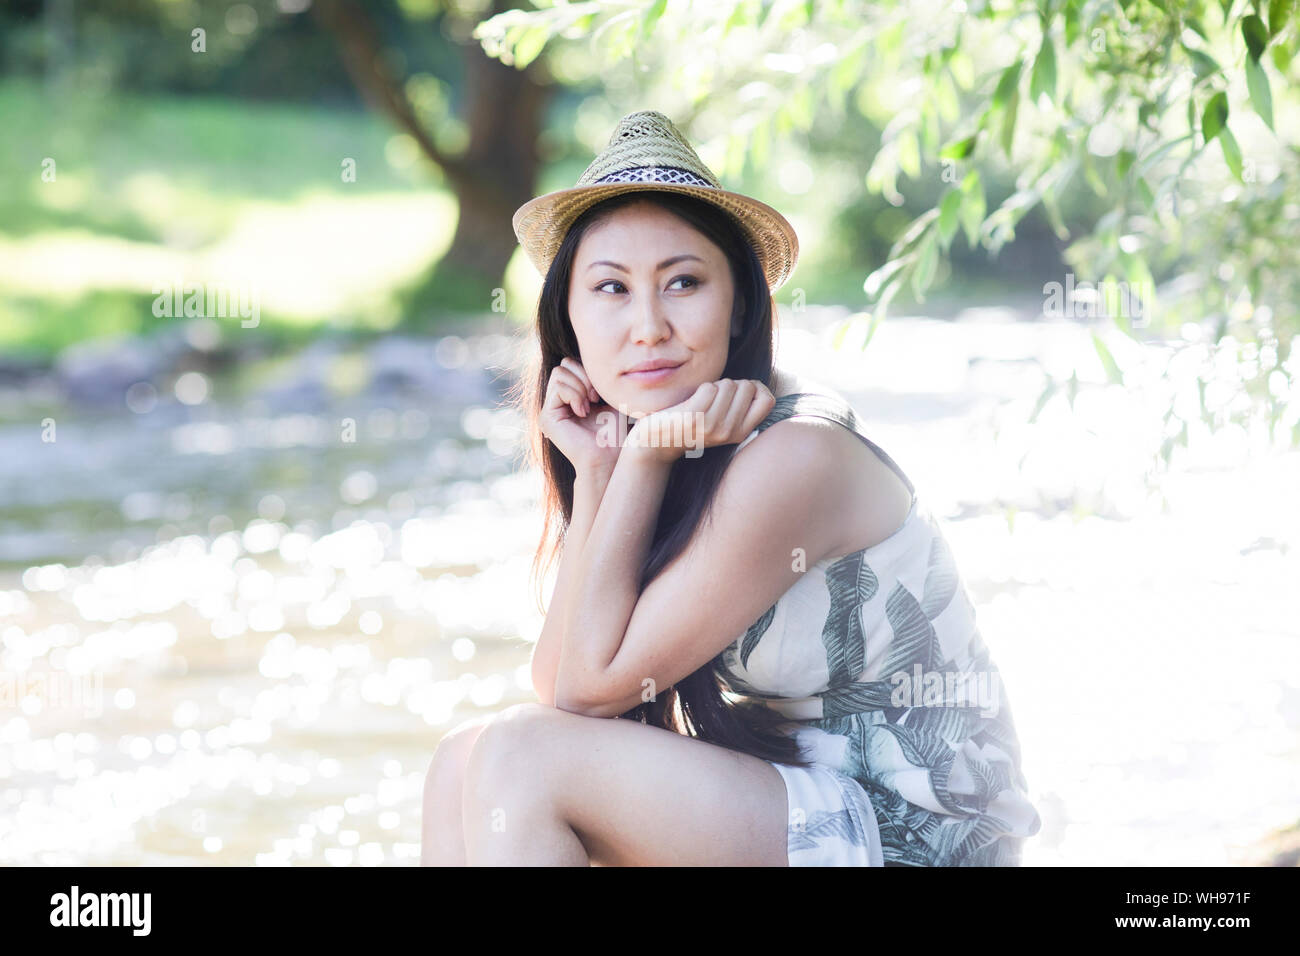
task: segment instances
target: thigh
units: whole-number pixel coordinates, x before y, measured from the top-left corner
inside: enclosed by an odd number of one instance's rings
[[[461,722],[444,734],[438,743],[426,771],[425,794],[427,800],[431,793],[443,787],[448,787],[458,793],[465,768],[478,737],[495,715],[485,715]]]
[[[485,728],[473,750],[480,767],[495,765],[499,772],[489,775],[494,785],[520,786],[527,792],[545,794],[582,841],[593,861],[601,865],[788,866],[788,809],[785,782],[774,765],[760,758],[631,720],[587,717],[536,704],[513,706]]]
[[[473,746],[482,730],[490,722],[492,714],[462,722],[444,734],[438,743],[425,775],[422,798],[421,829],[421,865],[434,865],[436,859],[444,864],[464,865],[464,845],[461,831],[462,793],[465,772]]]

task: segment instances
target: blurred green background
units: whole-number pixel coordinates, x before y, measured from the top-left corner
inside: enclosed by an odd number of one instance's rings
[[[841,389],[944,522],[1015,707],[1028,780],[1045,826],[1024,857],[1035,864],[1296,863],[1300,751],[1300,638],[1287,599],[1300,569],[1300,415],[1292,341],[1300,319],[1300,111],[1293,58],[1300,44],[1293,3],[1050,0],[958,3],[746,0],[568,4],[358,0],[14,0],[0,9],[0,852],[7,863],[413,864],[418,857],[422,776],[440,736],[459,721],[532,697],[527,660],[541,623],[527,571],[540,530],[537,474],[519,466],[524,421],[503,399],[522,365],[540,280],[517,246],[509,216],[530,197],[572,185],[625,113],[654,108],[674,119],[725,185],[780,208],[800,234],[799,267],[778,294],[779,365]],[[1140,292],[1139,307],[1110,308],[1114,289]]]

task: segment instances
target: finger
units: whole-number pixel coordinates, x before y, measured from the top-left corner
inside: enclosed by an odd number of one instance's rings
[[[724,439],[739,440],[739,430],[749,415],[753,403],[756,390],[753,380],[739,380],[736,385],[731,403],[725,411],[721,426]]]
[[[755,429],[767,416],[775,405],[775,398],[771,390],[756,381],[756,392],[745,416],[743,430],[746,435]]]
[[[557,365],[551,370],[550,383],[565,382],[578,391],[585,391],[586,385],[582,378],[570,368],[564,364],[562,359],[561,364]]]
[[[584,390],[592,401],[600,400],[598,394],[585,369],[579,361],[570,357],[566,357],[561,360],[561,365],[574,374],[581,382]]]
[[[547,403],[549,407],[557,407],[567,404],[571,407],[575,416],[584,417],[586,413],[583,409],[586,400],[585,393],[581,384],[572,373],[558,367],[553,374],[551,381],[551,390],[555,397]]]
[[[589,410],[589,400],[584,389],[580,383],[572,383],[567,381],[558,385],[577,417],[585,417]]]
[[[706,414],[708,434],[721,435],[727,415],[735,398],[737,383],[731,379],[721,379],[716,382],[717,392]]]

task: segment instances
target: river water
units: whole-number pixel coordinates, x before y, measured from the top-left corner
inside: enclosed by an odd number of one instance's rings
[[[370,347],[317,346],[268,370],[196,371],[129,392],[127,402],[67,403],[50,387],[5,392],[0,448],[0,861],[10,864],[414,865],[418,859],[421,781],[439,736],[460,720],[529,699],[528,654],[541,626],[528,571],[540,526],[537,475],[517,467],[521,422],[479,370],[517,368],[519,345],[499,328],[418,344],[396,339]],[[1300,453],[1281,450],[1256,427],[1196,431],[1168,474],[1154,467],[1164,409],[1196,400],[1185,359],[1194,351],[1113,345],[1130,378],[1109,388],[1082,326],[1020,319],[1008,310],[967,310],[959,322],[900,316],[880,327],[866,352],[832,346],[834,309],[781,315],[778,364],[841,390],[941,519],[1013,706],[1027,779],[1045,826],[1026,846],[1026,864],[1220,864],[1258,861],[1263,836],[1300,818],[1300,626],[1289,604],[1300,576]],[[1047,369],[1083,380],[1072,410],[1060,395],[1029,423]]]

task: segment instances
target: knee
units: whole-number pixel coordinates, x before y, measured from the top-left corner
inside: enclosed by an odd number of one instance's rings
[[[436,746],[434,754],[427,769],[424,784],[424,793],[426,800],[448,788],[459,788],[462,784],[467,763],[477,739],[495,715],[489,715],[464,721],[444,734]]]
[[[535,701],[510,706],[499,713],[484,726],[474,742],[466,770],[466,793],[474,789],[495,789],[503,780],[517,782],[537,779],[536,768],[553,766],[557,751],[555,745],[559,734],[574,716]]]

